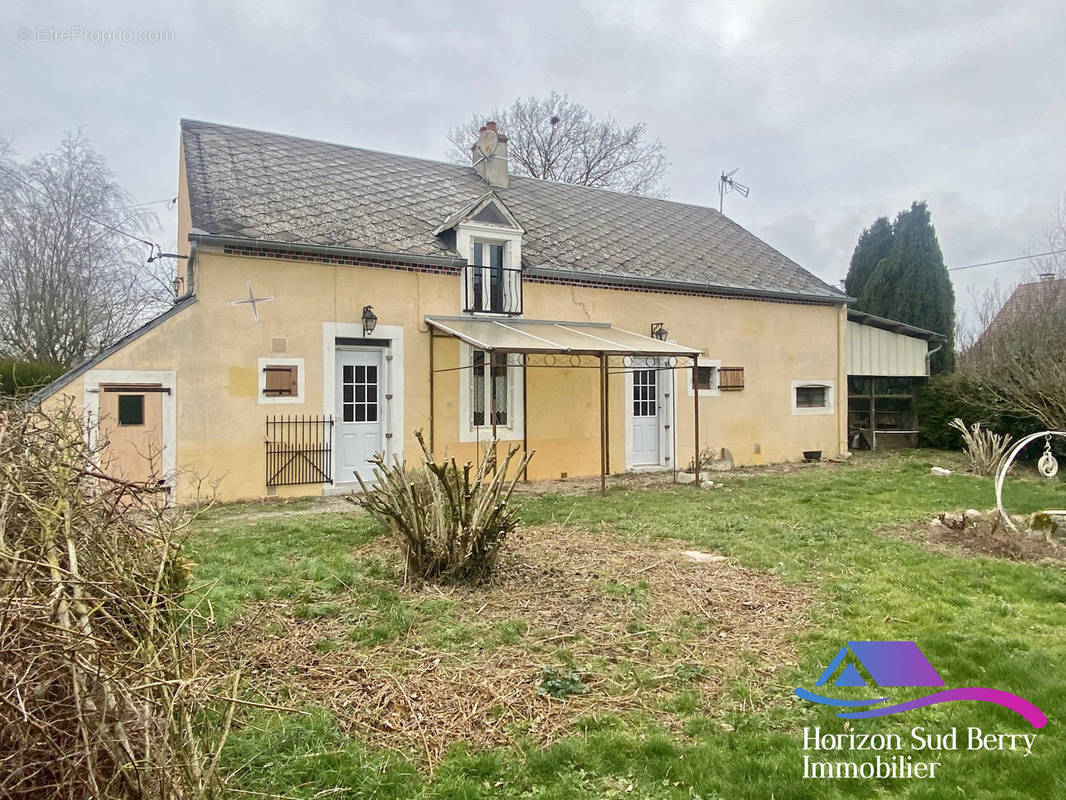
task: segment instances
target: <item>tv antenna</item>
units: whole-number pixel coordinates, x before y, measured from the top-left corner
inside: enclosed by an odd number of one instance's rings
[[[742,184],[734,180],[733,176],[739,171],[739,167],[727,173],[722,172],[719,182],[720,206],[719,211],[722,212],[724,203],[724,195],[731,191],[735,191],[746,198],[750,192],[750,187]]]

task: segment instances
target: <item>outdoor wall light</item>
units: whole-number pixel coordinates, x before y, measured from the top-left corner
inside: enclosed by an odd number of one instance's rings
[[[669,333],[662,322],[657,322],[651,324],[651,336],[660,341],[666,341]]]
[[[373,313],[371,304],[363,307],[362,314],[363,332],[365,337],[373,333],[377,323],[377,316]]]

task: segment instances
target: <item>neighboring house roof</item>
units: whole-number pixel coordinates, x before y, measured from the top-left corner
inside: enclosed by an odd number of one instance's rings
[[[96,354],[88,358],[34,393],[29,400],[30,405],[38,404],[64,387],[81,375],[126,345],[142,336],[190,306],[196,301],[195,296],[189,295],[178,300],[168,309],[119,339]]]
[[[1004,304],[988,327],[989,331],[997,326],[1015,324],[1029,314],[1044,310],[1066,308],[1066,278],[1057,278],[1050,276],[1043,276],[1039,280],[1018,285]]]
[[[848,313],[848,320],[855,323],[875,327],[892,332],[928,340],[946,340],[945,335],[897,321],[849,308]]]
[[[182,120],[182,136],[194,233],[269,242],[357,249],[418,257],[459,258],[449,238],[434,234],[472,208],[490,189],[472,167],[433,161],[199,121]],[[525,230],[522,242],[522,267],[535,272],[563,272],[593,279],[698,285],[727,293],[781,295],[841,304],[847,297],[714,209],[633,195],[512,175],[509,187],[492,189]]]

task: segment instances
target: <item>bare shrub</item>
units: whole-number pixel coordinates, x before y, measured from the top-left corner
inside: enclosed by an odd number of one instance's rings
[[[517,508],[509,503],[516,483],[535,452],[531,451],[518,460],[512,478],[507,476],[520,447],[510,447],[502,463],[498,463],[496,441],[491,444],[476,470],[470,461],[459,468],[454,459],[437,464],[419,431],[416,436],[423,453],[422,467],[412,470],[400,462],[388,467],[380,455],[373,458],[376,487],[370,487],[356,474],[363,493],[352,501],[386,521],[398,538],[405,561],[407,580],[449,583],[483,581],[490,576],[502,543],[518,524]]]
[[[964,451],[968,458],[974,471],[980,475],[989,476],[994,475],[1003,460],[1012,441],[1010,435],[998,433],[985,429],[979,421],[968,427],[961,418],[955,418],[949,425],[959,431],[962,437]]]
[[[49,415],[22,409],[0,409],[0,796],[15,798],[155,798],[177,800],[210,796],[219,785],[217,761],[233,715],[237,676],[205,671],[194,637],[195,610],[181,607],[187,591],[188,570],[179,553],[187,518],[167,509],[157,487],[120,481],[98,471],[98,455],[87,446],[77,413],[69,405]]]

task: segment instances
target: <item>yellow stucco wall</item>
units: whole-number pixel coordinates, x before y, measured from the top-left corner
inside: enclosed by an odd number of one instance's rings
[[[460,284],[457,276],[234,256],[200,248],[195,265],[198,301],[93,368],[176,371],[177,463],[186,476],[179,481],[179,500],[189,499],[194,477],[220,478],[222,498],[260,497],[265,493],[264,421],[268,414],[323,413],[323,322],[359,323],[362,306],[372,303],[381,325],[404,327],[404,421],[403,442],[408,457],[418,453],[413,430],[429,428],[429,336],[423,317],[428,314],[455,315],[460,309]],[[526,318],[605,322],[644,334],[652,322],[665,321],[673,341],[702,349],[725,366],[745,367],[745,389],[700,399],[701,446],[730,449],[738,465],[798,460],[803,450],[822,450],[827,457],[840,454],[845,445],[846,389],[843,307],[685,296],[527,283],[524,297]],[[598,373],[592,369],[529,369],[526,374],[528,446],[538,451],[528,474],[531,479],[595,474],[599,472]],[[478,445],[459,441],[459,382],[467,372],[438,372],[435,381],[434,434],[437,454],[473,460]],[[305,360],[304,403],[264,405],[258,403],[258,359],[274,355]],[[792,380],[834,380],[837,414],[798,417],[791,412]],[[610,460],[613,473],[624,470],[626,460],[624,375],[610,376]],[[688,372],[676,374],[678,464],[687,465],[694,451],[692,399],[687,393]],[[434,356],[438,369],[458,366],[459,349],[454,339],[437,339]],[[261,326],[254,325],[250,307],[231,303],[246,296],[249,278],[257,295],[277,298],[259,305]],[[79,378],[61,391],[81,403],[83,382]],[[318,493],[320,485],[283,488],[279,494]],[[288,340],[285,353],[271,353],[275,336]]]

